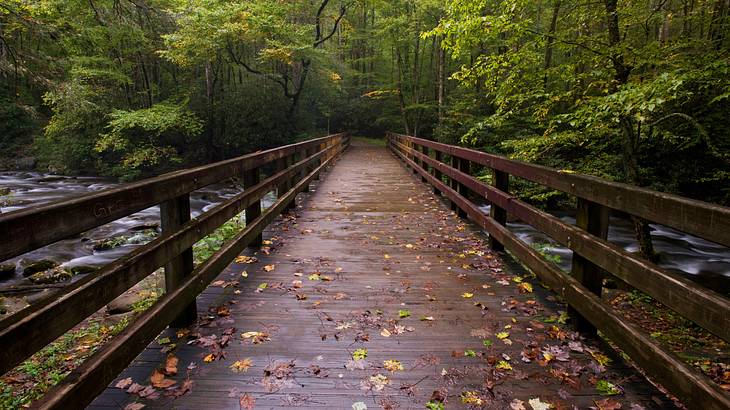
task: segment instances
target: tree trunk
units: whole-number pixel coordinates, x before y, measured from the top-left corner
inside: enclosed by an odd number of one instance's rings
[[[557,27],[557,23],[560,11],[561,4],[561,0],[555,0],[553,6],[552,16],[546,44],[544,65],[545,73],[543,81],[545,87],[547,88],[548,82],[548,77],[547,70],[552,66],[553,54],[554,38],[556,31]]]
[[[641,185],[638,161],[638,146],[639,140],[638,127],[634,132],[634,121],[629,115],[623,115],[619,118],[621,131],[623,135],[623,149],[622,153],[626,183],[636,185]],[[654,250],[648,222],[641,218],[632,216],[636,236],[642,256],[650,260],[656,260],[657,256]],[[618,0],[605,0],[605,4],[607,19],[607,26],[609,45],[615,47],[621,43],[617,5]],[[611,87],[611,92],[616,92],[620,86],[626,84],[633,68],[626,64],[622,53],[618,52],[609,57],[614,69],[614,81]]]
[[[438,77],[437,81],[438,87],[437,95],[438,103],[438,116],[439,122],[442,122],[444,115],[444,100],[445,78],[445,50],[442,46],[441,42],[441,38],[439,38],[438,45]]]

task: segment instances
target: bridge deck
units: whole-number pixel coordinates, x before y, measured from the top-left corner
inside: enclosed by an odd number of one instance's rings
[[[670,404],[648,382],[612,354],[613,361],[602,371],[593,357],[604,359],[594,342],[581,341],[565,326],[543,321],[564,309],[533,278],[533,292],[518,284],[512,270],[486,248],[485,237],[473,226],[460,220],[384,148],[356,142],[305,200],[297,218],[282,218],[267,234],[272,243],[270,254],[257,253],[258,263],[233,263],[218,279],[240,283],[234,288],[215,283],[197,299],[200,312],[210,312],[190,334],[180,339],[171,331],[165,334],[178,346],[172,352],[179,360],[177,375],[167,377],[178,382],[168,392],[158,388],[151,401],[111,385],[91,406],[95,408],[122,408],[137,401],[151,408],[244,408],[255,400],[255,408],[300,407],[350,409],[358,401],[370,408],[424,408],[429,399],[447,398],[447,408],[467,408],[461,397],[478,407],[504,409],[514,401],[536,399],[556,405],[605,408],[615,401],[624,408],[667,408]],[[147,386],[155,369],[165,366],[165,347],[153,342],[120,377]],[[621,386],[625,393],[609,398],[599,395],[594,384],[601,379]],[[250,360],[250,369],[236,373],[229,367],[235,362]],[[385,360],[398,360],[404,369],[392,372],[384,368]],[[191,389],[178,399],[167,395],[176,393],[187,378]],[[264,332],[259,344],[241,336],[245,332]],[[367,348],[367,357],[361,362],[351,362],[354,351]],[[231,341],[221,349],[219,342],[231,333]],[[550,351],[553,360],[546,361],[542,351]]]

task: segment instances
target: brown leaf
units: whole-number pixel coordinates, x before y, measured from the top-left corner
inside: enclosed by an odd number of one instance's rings
[[[609,398],[607,398],[599,401],[594,401],[595,406],[597,407],[593,407],[594,409],[599,410],[617,410],[622,408],[622,404]]]
[[[166,380],[165,375],[160,369],[156,369],[150,379],[152,386],[159,388],[167,388],[177,383],[175,380],[167,379]]]
[[[255,398],[249,394],[247,393],[241,396],[239,401],[240,407],[241,410],[253,410],[255,406]]]
[[[145,404],[139,403],[130,403],[124,407],[124,410],[140,410],[144,408],[145,406]]]
[[[115,386],[116,388],[125,389],[129,388],[133,383],[133,381],[131,377],[129,378],[123,379],[117,382]]]
[[[173,376],[178,373],[177,372],[178,358],[171,354],[170,353],[167,357],[165,365],[164,374],[165,374],[169,376]]]

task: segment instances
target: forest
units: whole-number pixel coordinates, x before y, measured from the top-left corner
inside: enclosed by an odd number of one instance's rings
[[[201,164],[311,136],[341,131],[380,138],[388,130],[467,146],[519,159],[724,204],[730,203],[730,128],[726,125],[730,93],[730,3],[726,0],[579,1],[569,0],[393,0],[312,1],[136,0],[5,0],[0,5],[0,154],[4,168],[26,165],[62,173],[100,174],[132,180],[195,164]],[[543,204],[561,200],[552,193],[525,190],[528,197]]]

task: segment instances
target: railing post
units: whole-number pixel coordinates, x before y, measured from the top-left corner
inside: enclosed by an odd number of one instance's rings
[[[434,176],[438,181],[442,181],[442,173],[437,167],[433,167],[433,174]],[[442,154],[439,150],[434,150],[434,157],[435,161],[440,162],[438,163],[442,162]],[[441,191],[438,188],[434,187],[433,189],[433,193],[437,195],[441,195]]]
[[[261,215],[261,202],[259,198],[245,209],[245,219],[247,227],[252,222]],[[254,168],[244,172],[244,189],[248,189],[253,186],[254,186],[260,182],[260,168]],[[256,247],[261,246],[263,242],[261,233],[248,245],[251,247]]]
[[[314,153],[316,153],[324,149],[325,145],[323,144],[319,144],[314,148]],[[321,158],[315,161],[314,162],[312,168],[315,169],[320,166],[322,162]],[[316,173],[313,179],[317,182],[320,178],[320,174],[318,173]]]
[[[470,171],[471,165],[469,161],[461,158],[457,158],[457,169],[465,174],[470,175]],[[457,181],[456,184],[456,189],[460,196],[467,198],[469,194],[469,191],[467,187]],[[462,209],[457,207],[457,212],[459,217],[463,218],[467,218],[467,213]]]
[[[285,169],[296,163],[295,155],[297,154],[293,154],[286,157]],[[285,211],[290,211],[296,208],[296,197],[294,197],[287,205],[285,208]],[[296,185],[296,182],[289,179],[286,184],[286,191],[290,190],[294,186]],[[291,177],[296,179],[296,176]]]
[[[509,174],[498,170],[493,170],[493,186],[502,192],[509,193]],[[507,211],[504,209],[497,206],[493,202],[490,205],[490,215],[495,221],[501,225],[506,226],[507,220]],[[490,248],[495,251],[504,251],[504,246],[493,237],[490,234],[489,241]]]
[[[450,158],[450,167],[455,169],[459,169],[459,158],[452,154]],[[453,177],[449,177],[449,184],[450,188],[458,192],[458,183]],[[450,201],[450,209],[455,212],[458,210],[457,204],[454,201]]]
[[[607,238],[609,223],[609,209],[604,206],[582,198],[578,198],[576,221],[576,225],[580,228],[595,236],[605,240]],[[594,294],[601,296],[602,290],[603,271],[597,266],[574,252],[572,262],[571,275]],[[580,315],[574,309],[569,306],[568,311],[571,316],[575,319],[575,326],[578,331],[585,334],[596,335],[596,329],[590,322]]]
[[[160,204],[161,226],[163,233],[170,233],[176,231],[183,225],[190,220],[190,199],[189,194],[185,194],[178,197],[171,199]],[[180,286],[186,278],[194,269],[193,254],[192,248],[188,248],[175,257],[170,260],[164,267],[165,275],[165,284],[166,292],[168,293]],[[186,327],[194,323],[197,317],[197,313],[196,302],[194,301],[185,307],[181,314],[169,325],[174,328]]]
[[[419,161],[415,154],[411,153],[410,156],[411,159],[415,165],[412,168],[412,172],[415,174],[419,173],[418,172],[418,166],[420,166]],[[412,140],[410,140],[408,146],[411,150],[417,150],[416,143]]]
[[[308,148],[303,151],[303,153],[302,160],[307,158],[311,155],[312,151],[312,149]],[[307,174],[311,171],[311,167],[306,165],[303,169],[302,174],[301,173],[303,179]],[[309,184],[307,184],[304,188],[302,192],[308,193],[310,190]]]
[[[429,167],[428,163],[424,160],[423,159],[420,163],[420,164],[422,168],[426,173],[430,173]],[[421,145],[421,151],[425,156],[429,156],[429,148],[423,145]],[[423,183],[427,183],[428,179],[424,176],[423,177],[422,175],[421,180]]]

